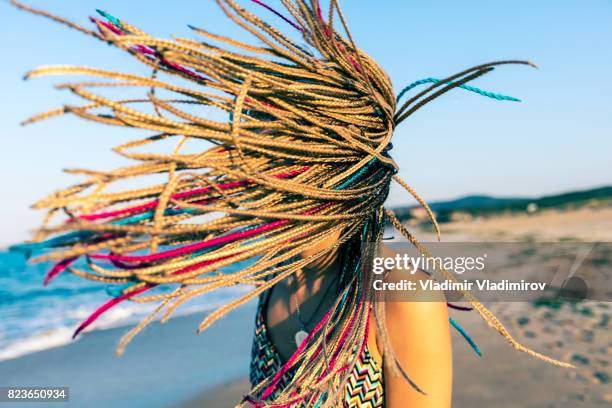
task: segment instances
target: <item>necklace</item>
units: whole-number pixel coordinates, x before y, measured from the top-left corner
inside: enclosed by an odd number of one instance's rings
[[[300,329],[294,334],[294,338],[296,346],[299,347],[309,335],[307,327],[315,317],[323,303],[335,281],[335,280],[329,284],[326,290],[314,311],[308,320],[304,321],[302,318],[299,306],[299,302],[297,300],[297,286],[291,295],[295,304],[297,317],[300,325]],[[294,275],[292,282],[295,287],[297,283],[297,279]]]

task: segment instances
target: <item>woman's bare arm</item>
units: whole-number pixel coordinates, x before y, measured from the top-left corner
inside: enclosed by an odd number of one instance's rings
[[[391,344],[402,367],[407,374],[427,395],[424,395],[415,390],[401,375],[395,375],[387,363],[384,370],[384,377],[386,404],[387,408],[447,408],[451,406],[452,383],[452,355],[450,329],[445,299],[440,295],[439,301],[407,301],[387,302],[385,306],[387,328]],[[429,278],[423,272],[410,276],[407,272],[393,271],[393,279],[405,279],[416,280]]]

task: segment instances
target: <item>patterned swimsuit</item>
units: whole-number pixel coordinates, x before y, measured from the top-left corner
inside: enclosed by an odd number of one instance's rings
[[[383,371],[371,355],[366,345],[356,365],[353,370],[345,387],[345,396],[343,404],[343,408],[379,408],[384,406]],[[261,295],[258,303],[255,326],[255,331],[250,369],[250,382],[253,387],[265,379],[274,375],[283,365],[281,358],[271,340],[266,326],[265,315],[270,292],[268,291]],[[278,388],[283,389],[291,382],[297,367],[293,367],[282,377]],[[273,393],[272,397],[277,396]]]

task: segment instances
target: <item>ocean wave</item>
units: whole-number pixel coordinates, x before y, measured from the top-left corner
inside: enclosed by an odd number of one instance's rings
[[[44,264],[28,265],[22,255],[0,252],[0,360],[5,360],[44,350],[69,344],[72,340],[72,334],[81,321],[85,319],[101,304],[108,300],[112,294],[108,291],[109,286],[90,282],[69,274],[63,274],[48,287],[42,287],[44,272],[52,265]],[[87,330],[86,332],[136,324],[151,312],[158,304],[144,304],[132,302],[124,302],[106,313]],[[248,285],[227,288],[192,299],[176,311],[176,315],[208,312],[234,299],[249,290]],[[164,293],[161,287],[156,293]]]
[[[31,301],[37,298],[56,298],[74,296],[93,293],[103,293],[105,289],[99,286],[90,286],[86,287],[68,288],[64,287],[50,288],[37,288],[19,293],[15,291],[0,290],[0,305],[7,305],[16,303],[25,300]]]
[[[17,358],[32,353],[65,345],[71,342],[73,329],[68,327],[58,327],[48,331],[14,341],[8,344],[4,347],[0,349],[0,361]]]
[[[0,361],[17,358],[28,354],[66,345],[79,339],[72,340],[72,335],[80,321],[88,317],[98,304],[88,303],[84,305],[55,311],[55,317],[52,321],[44,314],[38,314],[20,322],[17,335],[7,339],[0,335]],[[111,309],[85,331],[89,332],[133,325],[137,323],[154,309],[157,304],[145,304],[129,302]],[[183,316],[196,313],[204,313],[209,312],[249,291],[250,287],[246,285],[223,289],[204,298],[197,299],[176,311],[175,316]],[[33,333],[32,328],[37,328]],[[102,299],[96,299],[101,303]]]

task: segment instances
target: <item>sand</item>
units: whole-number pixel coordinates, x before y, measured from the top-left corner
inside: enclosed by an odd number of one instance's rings
[[[209,408],[232,407],[248,389],[247,377],[253,326],[254,305],[250,304],[224,318],[202,336],[194,334],[202,315],[177,318],[164,325],[156,324],[139,335],[122,358],[115,357],[114,346],[125,329],[96,331],[69,345],[28,355],[17,359],[0,362],[0,385],[48,385],[71,387],[71,403],[52,406],[88,407]],[[483,356],[479,358],[457,333],[453,333],[455,379],[453,405],[458,408],[511,407],[523,408],[608,407],[612,404],[612,389],[610,385],[610,357],[612,350],[610,331],[611,303],[590,301],[575,304],[537,306],[528,302],[496,303],[489,305],[518,339],[526,345],[550,355],[576,364],[576,369],[558,368],[513,350],[502,337],[486,326],[474,312],[451,312],[482,348]],[[512,217],[504,216],[470,222],[457,222],[443,225],[445,241],[512,240],[555,240],[612,241],[612,208],[586,209],[562,212],[553,211]],[[427,238],[427,231],[419,236]]]
[[[66,386],[70,388],[70,404],[53,403],[52,407],[98,408],[125,407],[168,408],[189,400],[203,391],[246,375],[248,370],[255,306],[251,303],[221,319],[204,334],[196,335],[196,329],[203,316],[194,315],[172,319],[164,325],[154,324],[138,336],[128,348],[124,356],[117,357],[114,350],[119,339],[127,328],[103,330],[87,333],[79,340],[66,346],[31,354],[15,359],[0,362],[0,386]],[[40,408],[45,404],[36,403],[31,405]],[[0,403],[0,408],[8,407],[7,403]],[[30,404],[20,403],[18,407],[26,407]]]
[[[533,240],[542,242],[553,241],[580,241],[591,242],[604,241],[608,242],[612,240],[612,208],[608,207],[594,208],[584,207],[579,209],[566,211],[554,210],[547,210],[530,214],[523,214],[503,215],[485,218],[478,218],[471,221],[461,221],[442,224],[443,235],[447,241],[452,238],[486,240],[490,241],[523,240]]]
[[[574,334],[568,335],[559,334],[559,338],[574,338],[574,341],[552,349],[542,339],[524,336],[526,329],[513,328],[513,332],[527,345],[558,358],[566,358],[578,365],[577,370],[559,368],[517,352],[508,345],[503,338],[487,327],[475,313],[453,312],[453,317],[460,322],[478,343],[483,353],[483,357],[478,357],[458,334],[453,332],[454,374],[453,407],[464,408],[514,408],[609,407],[612,396],[609,383],[605,383],[593,375],[594,372],[609,372],[609,349],[607,355],[601,350],[597,353],[585,353],[593,360],[584,364],[570,357],[581,353],[587,343],[577,339],[583,331],[579,326],[569,330]],[[245,377],[205,393],[186,404],[181,404],[176,408],[230,408],[249,388]],[[533,310],[526,308],[512,313],[500,313],[505,323],[512,327],[512,322],[533,316]],[[598,331],[596,336],[601,337],[600,344],[606,335],[609,341],[609,326]],[[554,318],[548,325],[556,326]],[[538,325],[537,320],[527,326]],[[567,318],[570,314],[559,313]],[[526,304],[513,304],[520,307]],[[533,328],[536,333],[541,329]]]
[[[503,338],[490,328],[473,312],[452,312],[453,317],[471,334],[483,351],[483,357],[477,357],[458,333],[453,333],[454,371],[453,408],[487,408],[492,407],[511,408],[609,407],[612,403],[612,389],[610,385],[610,356],[612,352],[612,337],[610,333],[610,314],[612,310],[609,302],[584,301],[573,305],[565,304],[558,307],[539,306],[526,302],[497,302],[489,305],[516,338],[528,347],[576,365],[575,370],[553,366],[514,350]],[[503,215],[441,225],[445,242],[563,241],[612,242],[612,208],[603,207],[563,211],[549,210],[531,214]],[[248,390],[248,383],[246,377],[227,383],[221,388],[208,391],[179,408],[224,408],[230,406]],[[427,229],[416,232],[422,241],[434,241],[434,235]],[[394,232],[396,240],[401,238]]]

